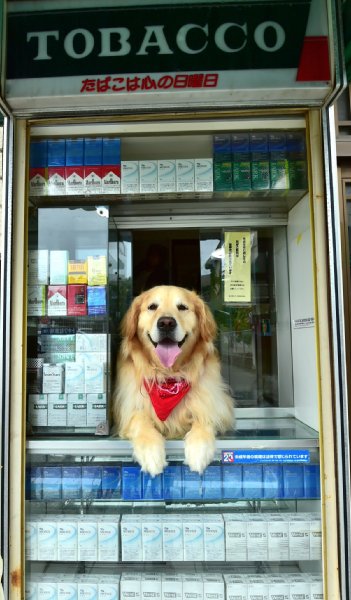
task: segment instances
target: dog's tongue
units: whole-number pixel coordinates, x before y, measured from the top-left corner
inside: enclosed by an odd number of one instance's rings
[[[164,342],[158,344],[156,348],[156,352],[160,360],[165,367],[172,367],[176,359],[181,352],[181,349],[179,348],[177,343],[168,342]]]

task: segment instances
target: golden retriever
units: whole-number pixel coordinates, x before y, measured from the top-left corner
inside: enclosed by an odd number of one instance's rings
[[[122,341],[117,366],[117,382],[113,403],[113,412],[119,436],[132,441],[134,456],[144,471],[154,476],[162,472],[166,465],[165,438],[185,437],[185,461],[193,471],[201,473],[212,460],[215,452],[215,436],[234,426],[234,403],[221,376],[219,359],[213,342],[216,334],[216,325],[210,310],[196,293],[174,286],[157,286],[136,297],[122,322]]]

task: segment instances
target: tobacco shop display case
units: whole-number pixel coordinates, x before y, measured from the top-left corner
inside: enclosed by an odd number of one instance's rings
[[[314,599],[323,598],[321,504],[318,419],[319,403],[316,353],[312,247],[308,183],[308,151],[304,120],[298,117],[263,120],[212,121],[189,124],[158,123],[156,128],[112,124],[33,127],[29,141],[28,198],[27,357],[26,600],[148,600],[233,600]],[[143,290],[158,284],[172,284],[196,290],[210,306],[218,328],[217,344],[223,375],[237,404],[234,430],[217,439],[215,460],[199,475],[184,464],[184,441],[166,441],[167,465],[162,474],[152,478],[134,462],[130,442],[114,437],[110,412],[120,335],[119,324],[133,298]]]

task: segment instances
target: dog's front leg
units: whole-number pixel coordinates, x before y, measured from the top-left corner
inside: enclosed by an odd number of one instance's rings
[[[129,423],[125,433],[126,437],[133,443],[133,453],[135,458],[140,465],[143,471],[150,473],[151,476],[155,476],[161,473],[167,464],[165,448],[165,442],[163,436],[156,430],[150,417],[141,410],[134,414]]]
[[[185,437],[185,461],[189,466],[192,471],[195,471],[201,474],[208,465],[213,459],[215,452],[215,434],[211,425],[203,424],[195,421],[190,430]]]

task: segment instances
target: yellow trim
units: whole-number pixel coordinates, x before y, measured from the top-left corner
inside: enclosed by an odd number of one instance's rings
[[[332,372],[331,367],[331,344],[329,327],[330,317],[327,291],[329,286],[328,275],[328,253],[326,231],[326,204],[324,188],[324,176],[322,150],[321,114],[316,110],[309,113],[307,134],[309,139],[310,167],[309,176],[313,263],[314,263],[315,311],[316,319],[316,357],[317,361],[319,412],[321,486],[321,502],[322,532],[324,599],[329,600],[338,600],[340,596],[338,552],[337,490],[336,486],[333,402]]]

